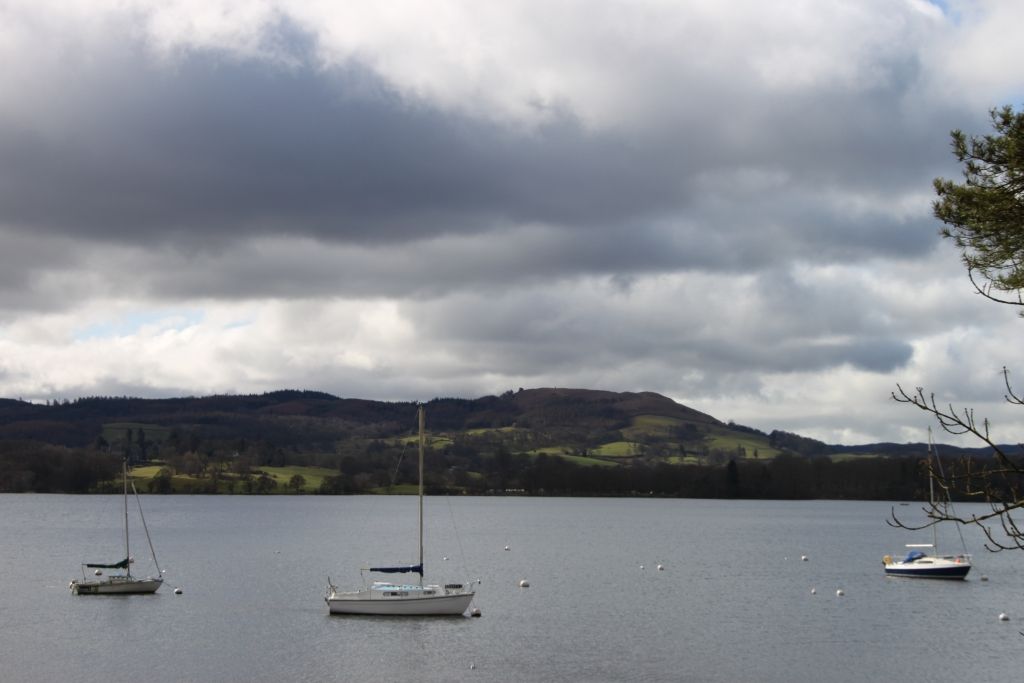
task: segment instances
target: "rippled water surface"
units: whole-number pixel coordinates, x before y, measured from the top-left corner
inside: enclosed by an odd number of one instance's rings
[[[341,587],[358,587],[360,565],[415,561],[415,499],[410,497],[255,497],[144,496],[143,507],[167,583],[156,596],[76,597],[66,589],[83,562],[121,559],[120,498],[102,496],[0,495],[0,653],[3,681],[737,681],[1018,680],[1024,645],[1024,553],[990,555],[975,535],[965,537],[977,563],[968,582],[941,582],[884,578],[880,558],[922,538],[886,526],[891,503],[504,498],[427,498],[427,579],[446,581],[479,578],[478,618],[392,618],[328,616],[323,597],[328,575]],[[132,530],[137,571],[147,569],[148,550],[140,529]],[[896,507],[902,515],[920,514],[917,506]],[[959,550],[955,532],[945,548]]]

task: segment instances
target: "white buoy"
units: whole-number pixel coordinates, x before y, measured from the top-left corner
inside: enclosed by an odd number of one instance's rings
[[[815,595],[816,593],[816,588],[812,588],[810,592],[811,592],[812,595]]]
[[[658,564],[657,566],[657,570],[659,571],[663,571],[664,570],[664,566],[662,564]]]
[[[475,669],[475,663],[470,663],[469,669],[470,668],[471,670]]]
[[[839,589],[835,592],[837,596],[841,596],[845,595],[843,589]]]
[[[94,573],[97,576],[101,576],[103,572],[101,570],[97,569],[96,569]]]
[[[988,579],[987,575],[983,575],[980,577],[980,581],[986,582]]]
[[[1002,621],[1007,621],[1009,620],[1009,616],[1005,613],[1000,613],[999,616],[999,620]]]
[[[531,584],[526,580],[524,579],[519,582],[519,587],[523,588],[527,588]]]
[[[505,551],[509,551],[510,549],[510,548],[507,544],[504,548]]]
[[[470,613],[472,617],[480,617],[481,615],[481,610],[478,608],[473,608]]]
[[[444,556],[443,559],[444,561],[448,561],[448,556]]]
[[[802,555],[801,557],[801,561],[808,561],[808,556],[806,555]]]
[[[183,592],[181,588],[180,587],[176,587],[174,590],[174,594],[179,595],[181,595]]]

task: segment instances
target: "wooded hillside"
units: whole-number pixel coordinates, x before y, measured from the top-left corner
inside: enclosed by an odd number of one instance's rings
[[[922,444],[839,447],[780,431],[768,433],[718,420],[657,394],[550,388],[524,390],[474,399],[438,398],[426,403],[429,438],[427,475],[429,489],[448,492],[567,495],[643,495],[744,497],[913,498],[920,493],[921,480],[917,462],[926,454]],[[345,399],[319,392],[280,391],[260,395],[162,399],[99,397],[42,405],[7,399],[0,400],[0,491],[93,491],[110,489],[122,457],[128,457],[144,490],[158,492],[255,493],[288,492],[346,493],[398,491],[415,480],[414,455],[409,453],[415,429],[415,403]],[[943,446],[946,457],[984,454]]]

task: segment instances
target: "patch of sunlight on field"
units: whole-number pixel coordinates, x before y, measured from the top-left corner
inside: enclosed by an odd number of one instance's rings
[[[279,487],[288,488],[291,480],[296,474],[306,479],[301,491],[317,491],[325,478],[338,475],[337,471],[332,469],[317,467],[288,466],[286,467],[262,467],[258,468],[277,482]]]
[[[628,441],[617,441],[604,444],[592,450],[594,454],[606,457],[616,457],[620,458],[627,457],[637,457],[640,453],[640,447],[636,442]]]
[[[161,463],[137,467],[132,468],[129,473],[130,478],[134,480],[147,480],[153,478],[165,465]]]
[[[523,453],[532,458],[542,455],[546,455],[550,457],[556,457],[578,465],[611,467],[618,466],[616,462],[580,455],[575,455],[569,452],[567,448],[563,447],[556,447],[548,446]]]
[[[339,475],[337,471],[329,468],[296,466],[278,467],[265,466],[253,469],[252,474],[254,480],[264,473],[278,484],[271,493],[288,493],[296,491],[290,486],[293,477],[299,475],[305,480],[298,492],[317,492],[325,478]],[[171,478],[171,483],[174,493],[188,493],[203,490],[211,485],[212,480],[209,475],[198,477],[183,473],[174,473]],[[158,462],[153,464],[132,468],[130,475],[140,492],[147,491],[150,483],[167,464]],[[242,484],[234,473],[224,473],[219,485],[219,491],[229,491]]]
[[[747,458],[753,458],[756,452],[757,458],[767,460],[774,458],[779,454],[778,450],[769,446],[766,439],[759,438],[754,435],[737,437],[736,433],[725,434],[713,434],[705,442],[708,448],[713,451],[721,451],[730,452],[743,448]]]

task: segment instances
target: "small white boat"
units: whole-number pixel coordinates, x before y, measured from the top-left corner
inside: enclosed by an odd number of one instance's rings
[[[104,595],[149,594],[155,593],[163,583],[162,577],[145,521],[137,492],[133,482],[131,485],[157,573],[155,577],[140,578],[132,575],[131,568],[133,561],[130,550],[128,512],[128,485],[127,460],[123,464],[124,538],[126,558],[116,563],[82,563],[83,579],[70,581],[69,588],[72,593],[80,595]],[[116,574],[104,577],[103,570],[124,570],[124,574]],[[96,578],[86,578],[86,569],[93,569]]]
[[[896,559],[888,555],[883,558],[885,575],[924,578],[953,579],[964,579],[971,568],[970,555],[964,554],[939,556],[934,554],[934,544],[907,544],[908,554],[902,559]],[[930,549],[930,553],[923,550]]]
[[[933,542],[926,544],[907,544],[908,553],[901,559],[895,559],[890,555],[884,555],[883,560],[884,573],[888,576],[896,576],[920,578],[953,579],[965,579],[971,568],[971,556],[965,552],[954,555],[938,555],[937,550],[937,525],[932,523]],[[929,474],[929,500],[932,508],[936,508],[933,479]],[[933,456],[933,447],[929,428],[928,455],[929,462]],[[936,456],[936,466],[941,472],[941,463]],[[942,505],[951,507],[952,503],[947,499]]]
[[[117,575],[108,577],[104,579],[73,581],[71,587],[72,592],[79,595],[114,594],[151,594],[156,592],[162,584],[162,579],[150,577],[143,579],[132,576],[126,573],[125,575]]]
[[[415,616],[461,616],[471,603],[475,593],[469,584],[426,585],[414,584],[399,584],[387,582],[374,582],[370,587],[359,591],[339,592],[335,586],[330,585],[326,600],[331,614]]]
[[[472,581],[423,585],[423,461],[425,439],[423,406],[418,408],[419,458],[419,563],[414,565],[368,567],[361,572],[396,574],[414,573],[420,575],[419,583],[411,584],[375,581],[368,587],[353,591],[341,591],[328,579],[327,594],[325,598],[330,614],[406,616],[461,616],[470,605],[475,595]]]

